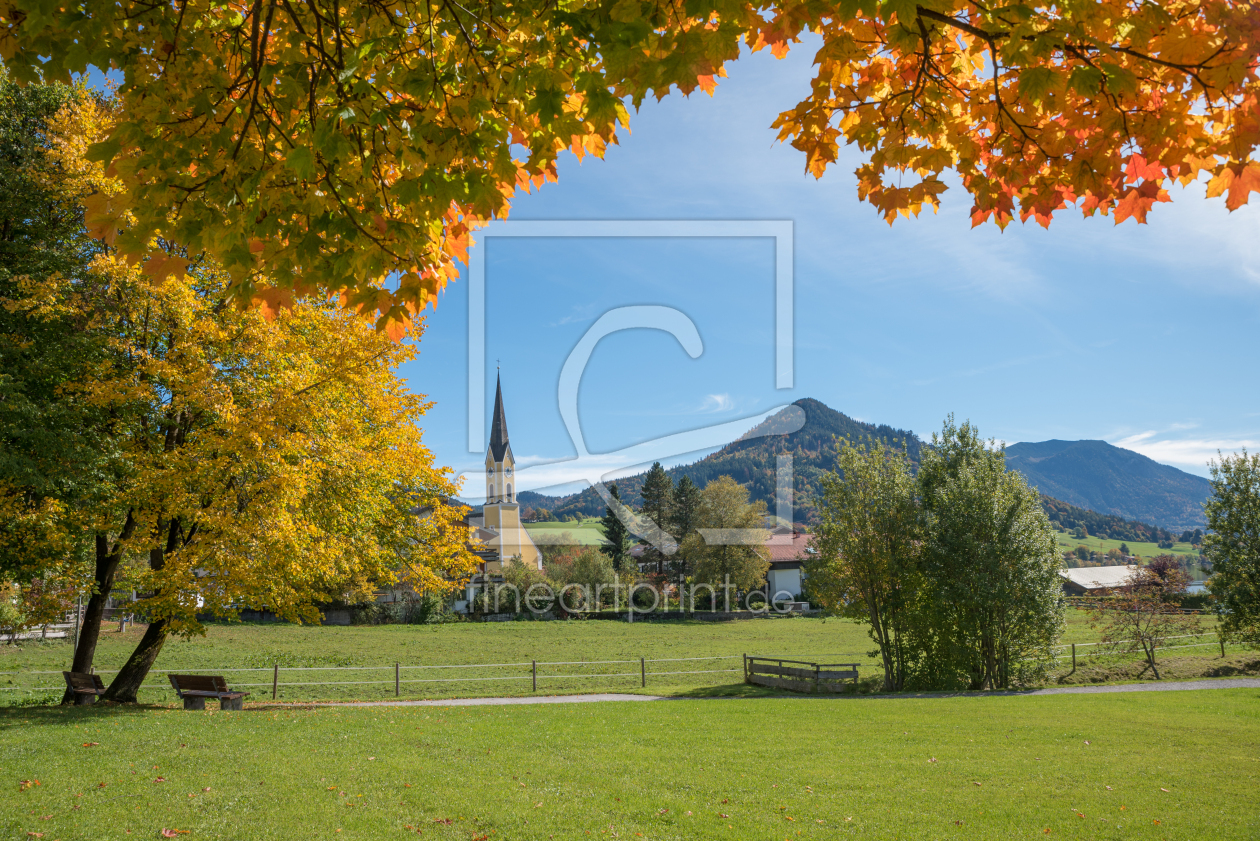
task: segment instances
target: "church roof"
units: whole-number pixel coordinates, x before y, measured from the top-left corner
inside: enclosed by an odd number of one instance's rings
[[[494,461],[501,462],[508,448],[508,433],[499,378],[496,375],[496,393],[490,441],[490,449]]]

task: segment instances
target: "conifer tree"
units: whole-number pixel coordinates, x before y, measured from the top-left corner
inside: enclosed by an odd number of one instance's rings
[[[643,502],[642,510],[662,532],[667,531],[667,522],[674,490],[672,481],[658,460],[653,464],[646,475],[640,491]],[[652,546],[649,551],[652,559],[656,562],[658,575],[663,575],[666,556],[664,550],[666,546]],[[681,541],[680,535],[673,535],[675,541]]]
[[[615,570],[622,571],[625,567],[628,560],[631,540],[628,530],[612,506],[605,508],[605,514],[601,521],[600,528],[607,543],[600,549],[611,558]],[[620,504],[620,496],[617,484],[613,483],[608,486],[609,495]]]

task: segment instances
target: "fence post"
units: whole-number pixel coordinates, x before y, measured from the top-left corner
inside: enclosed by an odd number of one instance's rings
[[[277,698],[278,686],[278,663],[275,663],[273,670],[273,690],[272,697],[274,701]]]
[[[532,671],[532,690],[535,694],[537,691],[537,664],[536,660],[531,661]]]
[[[1071,674],[1075,673],[1077,667],[1076,656],[1076,644],[1074,643],[1070,645],[1072,645],[1072,669]]]
[[[1221,657],[1224,658],[1225,656],[1225,640],[1223,636],[1219,636],[1218,639],[1220,644],[1221,652]]]
[[[395,692],[397,698],[400,694],[400,664],[396,661],[395,668]]]
[[[745,683],[748,683],[748,656],[745,652],[742,656],[743,656],[743,679]]]
[[[646,685],[645,658],[641,657],[641,687],[645,687]]]

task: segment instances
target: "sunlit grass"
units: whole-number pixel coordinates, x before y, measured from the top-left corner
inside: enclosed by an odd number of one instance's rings
[[[4,837],[62,839],[155,838],[162,829],[188,830],[190,839],[549,839],[830,839],[835,837],[965,839],[1052,838],[1255,838],[1260,832],[1260,689],[1088,696],[720,700],[476,708],[258,709],[235,713],[93,708],[0,709],[0,751],[4,766],[0,816]],[[20,780],[40,781],[22,791]]]

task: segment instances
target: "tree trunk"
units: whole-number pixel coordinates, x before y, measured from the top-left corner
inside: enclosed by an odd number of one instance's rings
[[[135,522],[130,512],[118,540],[111,549],[106,533],[95,534],[95,564],[94,589],[85,610],[70,671],[78,673],[87,673],[91,671],[103,619],[103,612],[111,594],[115,577],[124,549],[124,542],[134,534]],[[75,703],[76,696],[67,689],[61,701],[63,705]]]
[[[129,703],[136,703],[138,691],[157,658],[167,637],[167,620],[160,619],[150,623],[141,641],[119,673],[110,684],[103,698],[108,700]]]
[[[136,702],[139,689],[159,654],[168,634],[168,622],[166,618],[160,618],[151,622],[140,642],[111,684],[103,697],[108,700],[130,703]],[[164,567],[166,554],[175,551],[179,544],[180,526],[179,517],[164,522],[159,519],[157,532],[167,531],[165,544],[151,548],[149,552],[149,564],[152,571],[161,571]]]

